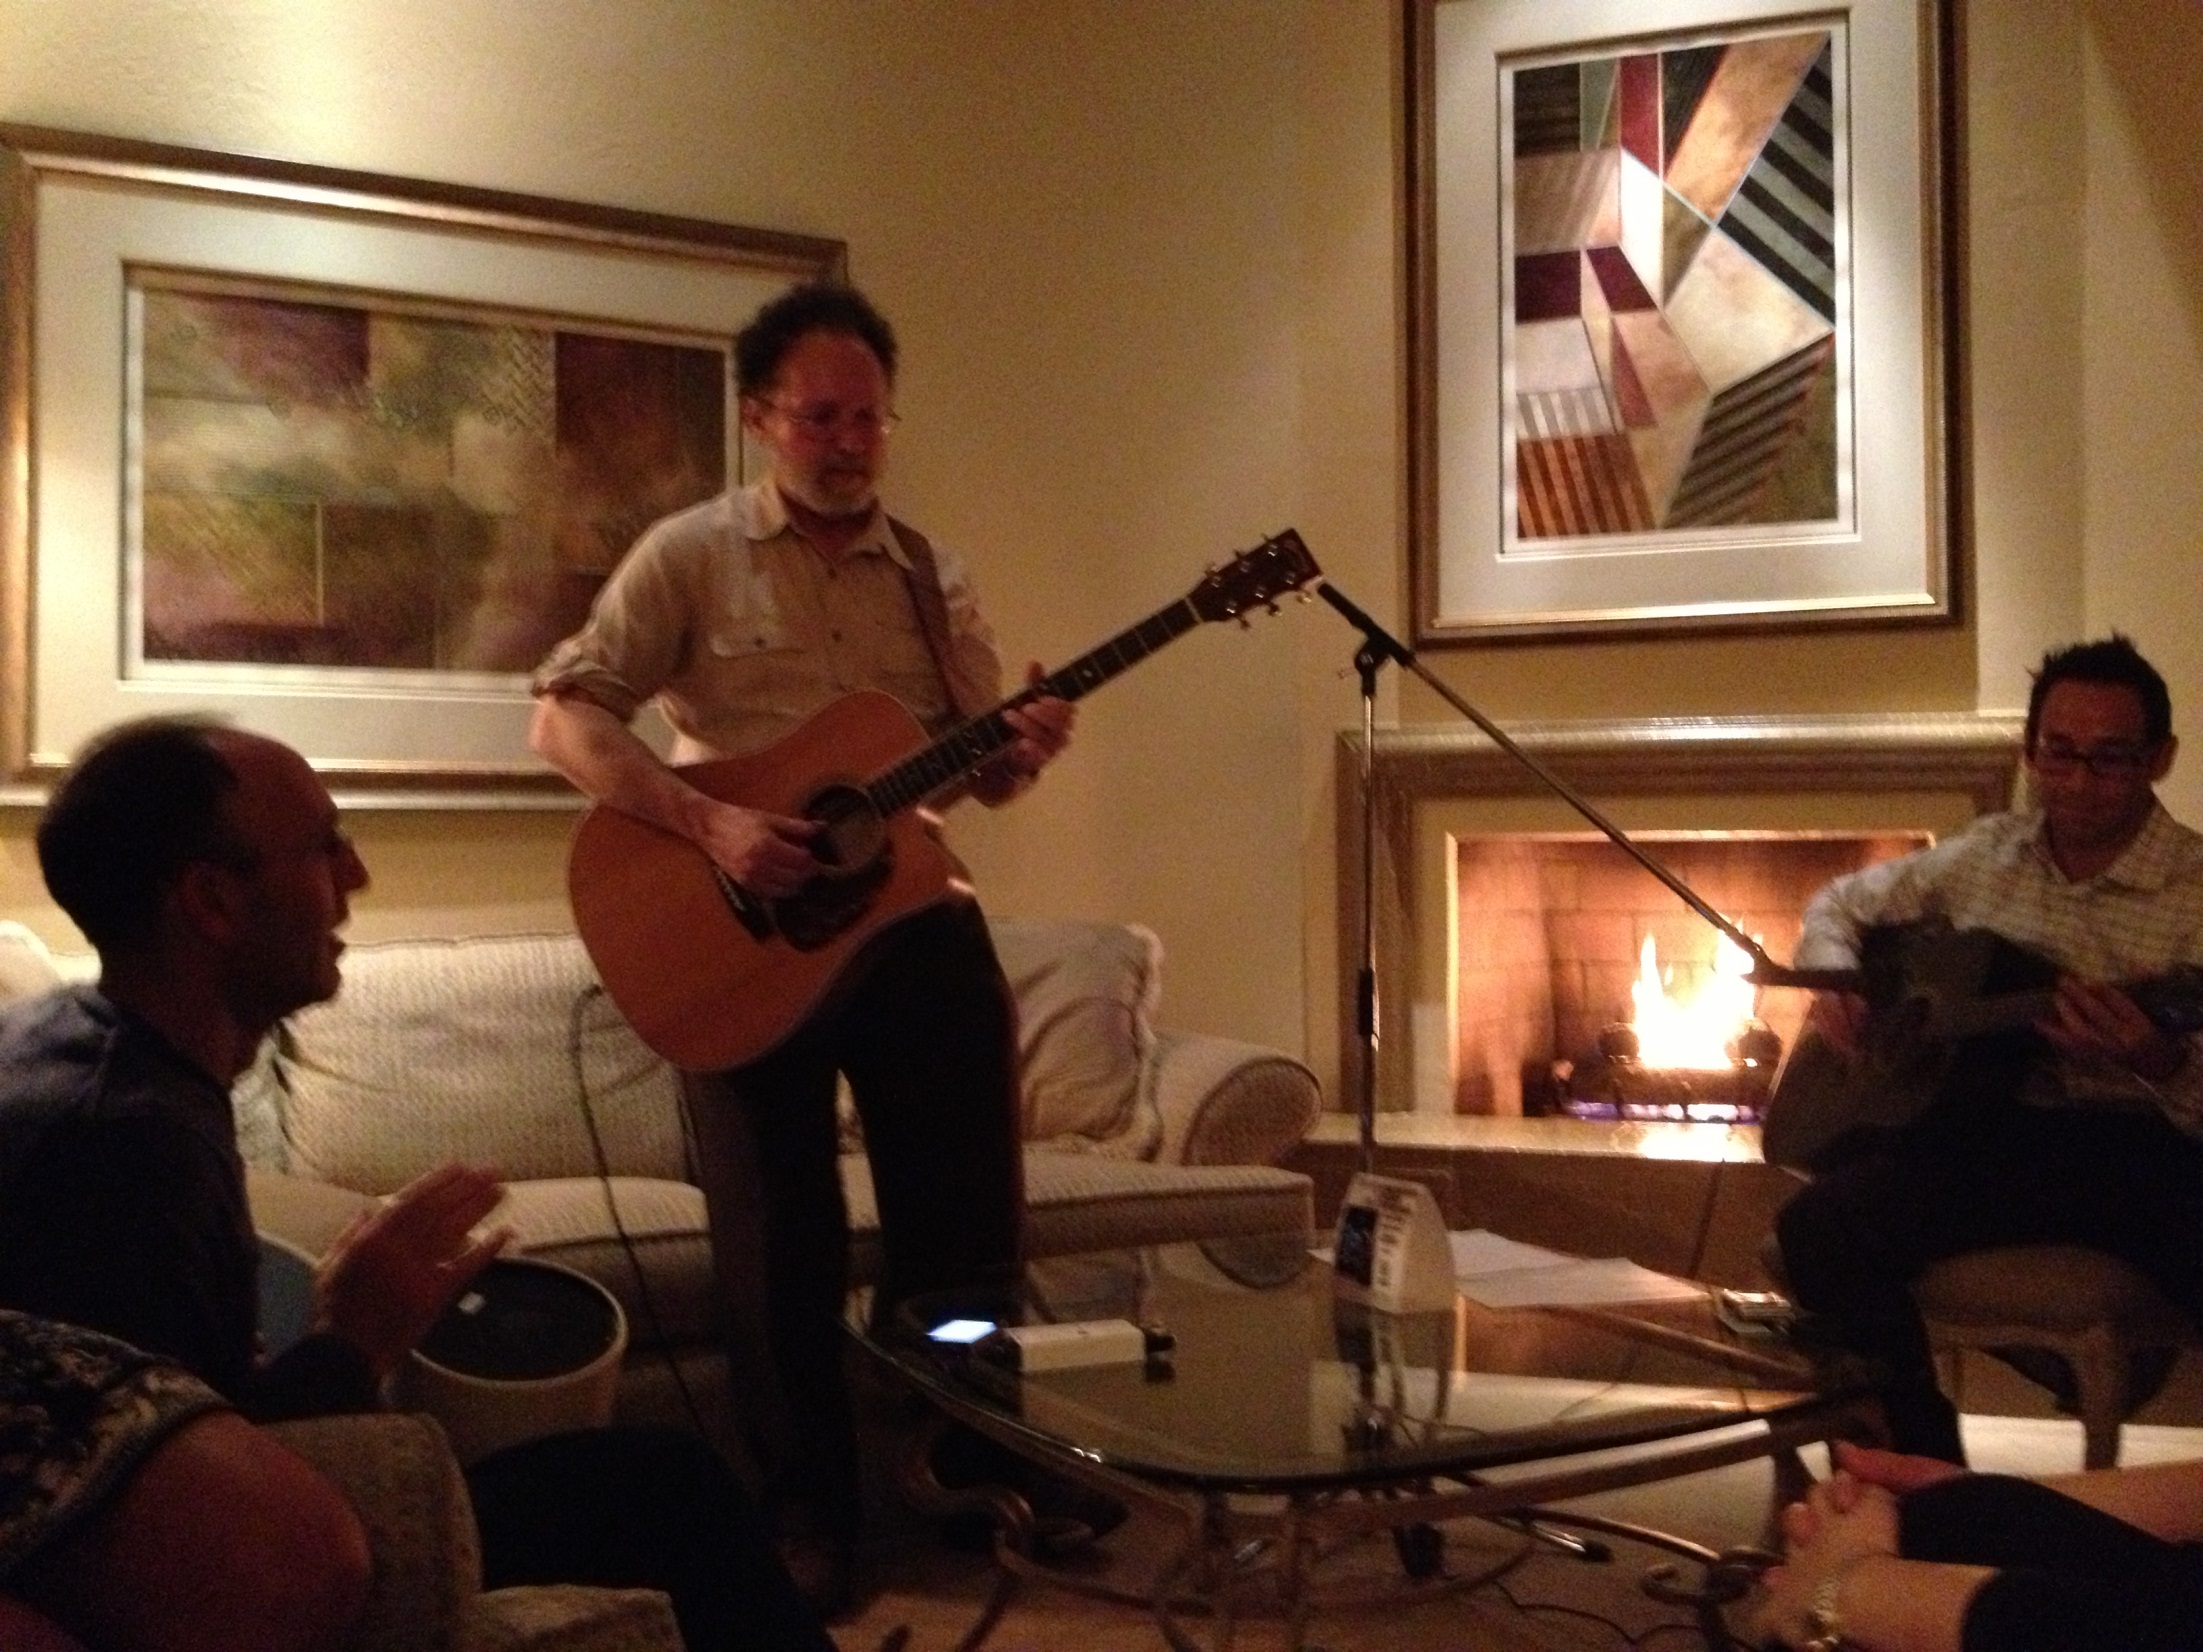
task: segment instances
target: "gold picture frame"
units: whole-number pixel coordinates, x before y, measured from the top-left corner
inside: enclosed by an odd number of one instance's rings
[[[0,125],[0,443],[0,786],[31,799],[89,734],[129,715],[209,711],[291,743],[357,801],[538,803],[572,794],[526,747],[527,671],[552,632],[570,626],[642,522],[739,479],[742,461],[730,366],[731,336],[759,304],[792,281],[844,274],[847,248],[835,240],[560,200],[23,126]]]
[[[1840,625],[1952,622],[1965,511],[1960,325],[1957,23],[1951,0],[1863,0],[1817,11],[1769,0],[1414,0],[1406,14],[1410,562],[1418,643],[1496,643]]]

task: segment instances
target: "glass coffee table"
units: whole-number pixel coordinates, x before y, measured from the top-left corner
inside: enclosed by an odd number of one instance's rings
[[[922,1510],[985,1505],[997,1518],[998,1587],[962,1646],[980,1644],[1025,1576],[1139,1602],[1175,1648],[1196,1646],[1180,1619],[1206,1613],[1216,1644],[1228,1643],[1237,1617],[1256,1610],[1284,1615],[1297,1648],[1310,1614],[1488,1582],[1537,1540],[1568,1545],[1570,1529],[1629,1536],[1697,1565],[1695,1580],[1670,1564],[1644,1582],[1662,1600],[1694,1608],[1710,1646],[1733,1646],[1719,1608],[1742,1596],[1764,1555],[1718,1553],[1683,1539],[1544,1505],[1765,1456],[1776,1459],[1778,1498],[1804,1483],[1798,1447],[1874,1426],[1873,1398],[1863,1378],[1833,1384],[1784,1344],[1755,1340],[1722,1324],[1708,1293],[1643,1305],[1490,1309],[1463,1297],[1446,1313],[1380,1314],[1337,1299],[1332,1274],[1298,1234],[1059,1258],[1031,1265],[1021,1294],[956,1293],[913,1299],[876,1324],[864,1292],[851,1299],[850,1331],[903,1381],[933,1401],[944,1419],[965,1423],[1033,1463],[1177,1516],[1182,1538],[1144,1589],[1094,1583],[1032,1561],[1032,1511],[1006,1488],[946,1492],[925,1466],[931,1438],[915,1441],[902,1470],[906,1490]],[[1125,1319],[1168,1334],[1168,1355],[1042,1372],[1012,1368],[995,1343],[940,1342],[929,1333],[959,1318],[1015,1326]],[[1467,1516],[1495,1518],[1521,1532],[1524,1548],[1473,1576],[1446,1576],[1438,1521]],[[1380,1590],[1326,1588],[1325,1559],[1374,1532],[1392,1535],[1398,1573]]]

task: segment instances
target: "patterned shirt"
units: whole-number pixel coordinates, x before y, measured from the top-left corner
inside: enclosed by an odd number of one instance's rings
[[[113,1506],[131,1475],[180,1427],[225,1406],[215,1391],[179,1367],[107,1337],[77,1327],[0,1310],[0,1581]]]
[[[558,645],[535,674],[534,693],[575,693],[626,721],[653,698],[678,736],[670,759],[685,762],[748,752],[773,742],[839,696],[864,687],[894,695],[932,734],[997,702],[1003,673],[994,641],[958,559],[935,549],[954,651],[946,686],[909,592],[909,559],[880,509],[848,551],[830,562],[793,530],[777,487],[768,479],[668,517],[645,532],[605,585],[583,630]]]
[[[1983,928],[2044,956],[2068,973],[2103,982],[2135,981],[2203,963],[2203,836],[2177,822],[2157,804],[2134,840],[2110,867],[2087,880],[2069,881],[2051,858],[2040,811],[1994,813],[1928,849],[1836,879],[1816,896],[1806,910],[1796,961],[1800,968],[1856,966],[1863,929],[1940,915],[1959,928]],[[2061,1060],[2054,1078],[2062,1094],[2029,1096],[2029,1100],[2155,1104],[2189,1136],[2203,1137],[2203,1034],[2190,1037],[2188,1059],[2170,1079],[2154,1086],[2108,1061]]]

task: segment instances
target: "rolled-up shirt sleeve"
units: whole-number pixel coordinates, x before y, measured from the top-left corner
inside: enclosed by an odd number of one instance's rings
[[[687,560],[662,525],[649,531],[620,563],[598,596],[583,629],[557,644],[532,676],[531,692],[538,696],[577,696],[599,706],[626,723],[679,671],[688,653],[692,616],[700,609]]]
[[[1963,837],[1893,860],[1882,862],[1834,879],[1810,900],[1802,917],[1800,938],[1794,961],[1799,968],[1846,969],[1858,966],[1863,932],[1878,925],[1911,923],[1936,909],[1935,888],[1937,870],[1957,853]]]

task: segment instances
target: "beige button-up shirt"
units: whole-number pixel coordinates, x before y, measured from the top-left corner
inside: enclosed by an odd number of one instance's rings
[[[684,762],[748,752],[777,740],[840,695],[868,687],[891,693],[932,733],[995,704],[1001,694],[1001,659],[959,560],[935,548],[953,646],[945,684],[910,593],[910,562],[880,509],[843,556],[831,563],[793,530],[776,486],[768,479],[667,517],[646,531],[601,590],[585,628],[557,646],[534,675],[533,692],[581,695],[626,722],[654,698],[677,735],[671,760]]]

